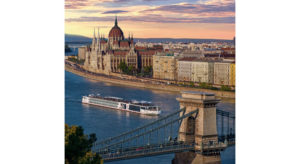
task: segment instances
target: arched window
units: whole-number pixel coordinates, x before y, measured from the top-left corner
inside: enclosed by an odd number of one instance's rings
[[[191,116],[190,116],[187,121],[187,133],[191,134],[195,134],[195,118]]]

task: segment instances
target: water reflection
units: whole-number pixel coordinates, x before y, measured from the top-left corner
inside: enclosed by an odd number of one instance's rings
[[[137,113],[131,112],[120,110],[108,108],[103,107],[99,106],[97,106],[89,104],[82,104],[83,108],[89,111],[92,110],[96,109],[99,110],[105,111],[111,113],[111,114],[115,114],[119,116],[120,119],[122,115],[123,115],[129,118],[130,117],[139,117],[145,119],[155,119],[159,118],[159,116],[153,115],[145,115]]]
[[[143,115],[111,109],[107,109],[96,106],[89,105],[80,103],[83,95],[102,93],[100,95],[121,97],[125,99],[132,99],[149,101],[161,107],[162,111],[161,117],[167,115],[179,109],[179,102],[175,99],[181,94],[173,92],[166,92],[157,90],[141,89],[130,87],[118,86],[95,81],[96,80],[89,80],[68,72],[65,72],[65,123],[72,125],[80,125],[85,129],[85,133],[96,133],[98,140],[117,135],[123,132],[128,131],[158,119],[157,117]],[[174,157],[174,154],[170,154],[164,155],[114,162],[110,164],[153,164],[171,163],[171,161]],[[235,104],[233,100],[223,99],[217,106],[217,108],[226,111],[235,112]],[[223,163],[227,164],[234,163],[234,157],[235,147],[232,147],[222,153],[221,158]]]

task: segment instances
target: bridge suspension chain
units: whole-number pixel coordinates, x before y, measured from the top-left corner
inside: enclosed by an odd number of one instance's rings
[[[165,127],[173,123],[183,119],[190,116],[195,113],[198,113],[198,109],[195,110],[184,115],[178,118],[168,122],[162,125],[155,128],[149,130],[143,133],[138,134],[134,136],[133,136],[130,138],[120,141],[119,142],[108,145],[105,146],[105,147],[98,149],[98,153],[99,152],[102,150],[109,149],[107,148],[118,146],[116,145],[120,145],[126,142],[128,142],[137,138],[141,136],[143,136],[149,133],[148,143],[150,143],[151,133],[155,131]]]
[[[225,111],[224,111],[217,109],[216,112],[217,116],[220,116],[217,122],[217,124],[219,119],[221,122],[221,128],[220,126],[221,134],[219,136],[219,140],[224,141],[226,139],[234,139],[235,137],[234,132],[235,134],[234,126],[235,124],[235,114]],[[232,125],[233,127],[230,127],[230,121],[232,121]],[[226,133],[228,134],[225,134]]]
[[[131,134],[135,132],[137,132],[143,129],[145,129],[153,125],[158,123],[171,117],[176,115],[177,114],[181,112],[184,112],[185,110],[185,108],[183,108],[179,110],[166,116],[159,119],[155,121],[145,125],[137,128],[133,130],[129,131],[128,131],[117,136],[106,139],[101,141],[94,144],[94,147],[108,143],[113,142],[111,141],[116,140]]]

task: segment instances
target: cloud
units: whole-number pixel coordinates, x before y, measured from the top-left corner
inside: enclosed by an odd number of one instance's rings
[[[119,22],[120,21],[125,21],[142,22],[146,22],[165,23],[223,23],[234,24],[235,22],[235,17],[213,17],[193,18],[187,17],[182,18],[174,17],[164,17],[160,15],[152,14],[153,15],[139,16],[126,16],[118,17]],[[69,18],[64,21],[68,22],[92,22],[109,21],[113,21],[115,17],[108,16],[110,17],[87,17],[73,18]]]
[[[100,0],[102,1],[97,1],[99,2],[95,5],[98,6],[104,6],[109,8],[113,8],[117,7],[117,8],[121,7],[138,6],[146,6],[144,5],[151,6],[157,6],[170,3],[179,3],[183,1],[183,0]],[[191,1],[195,2],[198,0],[184,0],[186,1]]]
[[[220,5],[212,4],[186,4],[168,5],[160,6],[152,9],[148,9],[140,12],[152,12],[152,13],[157,11],[160,12],[182,13],[187,14],[192,14],[211,13],[216,13],[231,12],[235,12],[235,4],[233,3],[228,3],[224,4],[218,4]]]
[[[83,7],[88,6],[90,5],[90,1],[88,0],[65,0],[65,9],[78,9]]]
[[[127,12],[129,11],[121,10],[109,10],[111,11],[106,11],[101,14],[108,14],[121,13]]]
[[[126,3],[134,0],[101,0],[98,2],[105,3]]]

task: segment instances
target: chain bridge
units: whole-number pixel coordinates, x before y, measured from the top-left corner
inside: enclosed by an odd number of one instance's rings
[[[220,152],[229,146],[235,144],[235,114],[217,109],[216,110],[216,105],[220,100],[216,99],[214,94],[199,92],[182,92],[182,97],[176,99],[180,102],[180,109],[166,116],[160,118],[152,122],[127,132],[125,132],[117,136],[111,137],[94,144],[92,150],[101,156],[104,161],[106,162],[158,155],[171,153],[175,153],[175,157],[172,163],[198,163],[207,160],[220,161]]]

